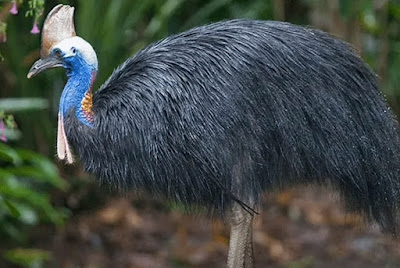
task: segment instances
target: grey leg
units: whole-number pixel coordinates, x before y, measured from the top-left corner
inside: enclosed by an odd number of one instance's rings
[[[238,204],[234,204],[234,205],[229,216],[229,222],[231,229],[230,234],[230,238],[227,268],[254,268],[253,252],[252,241],[252,231],[253,215],[247,212]]]

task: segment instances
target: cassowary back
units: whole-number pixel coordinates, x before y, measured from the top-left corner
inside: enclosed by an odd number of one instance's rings
[[[348,45],[320,31],[284,23],[243,20],[232,20],[197,28],[167,38],[144,49],[120,66],[93,97],[94,129],[80,124],[72,114],[67,119],[66,127],[69,140],[83,161],[85,168],[105,180],[124,188],[143,189],[188,205],[204,205],[210,209],[223,210],[234,202],[251,206],[259,201],[261,193],[286,186],[315,183],[339,189],[348,207],[374,218],[387,230],[395,232],[399,197],[399,160],[400,151],[397,124],[382,95],[378,89],[376,76]]]

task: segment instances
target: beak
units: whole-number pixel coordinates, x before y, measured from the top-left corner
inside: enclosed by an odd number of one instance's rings
[[[47,69],[58,67],[64,67],[62,58],[58,56],[55,54],[50,54],[49,56],[43,59],[40,59],[35,62],[30,69],[27,75],[28,79],[38,74]]]

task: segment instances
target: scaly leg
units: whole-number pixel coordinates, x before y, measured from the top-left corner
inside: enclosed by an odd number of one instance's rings
[[[245,210],[238,204],[234,204],[230,214],[229,215],[229,222],[231,229],[230,234],[230,238],[227,268],[254,268],[253,254],[252,239],[252,231],[253,215]]]

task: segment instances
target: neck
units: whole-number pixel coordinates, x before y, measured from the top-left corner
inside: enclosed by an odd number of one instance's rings
[[[76,71],[72,71],[68,73],[69,78],[67,83],[62,93],[60,104],[60,114],[65,118],[68,113],[71,109],[75,110],[75,113],[79,121],[88,126],[93,127],[94,115],[92,109],[92,85],[97,75],[97,71],[92,68],[89,67],[85,68],[81,68]]]

